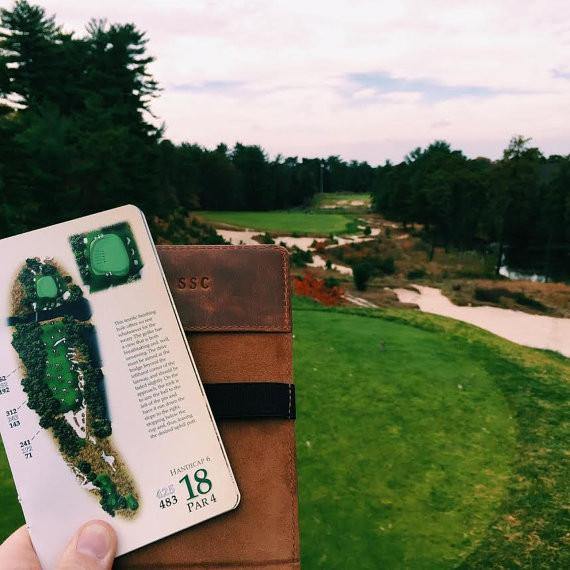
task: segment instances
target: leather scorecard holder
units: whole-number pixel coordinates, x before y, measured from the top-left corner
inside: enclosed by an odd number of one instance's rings
[[[237,509],[154,543],[117,559],[116,568],[202,568],[231,570],[237,568],[282,570],[300,568],[295,437],[294,433],[295,397],[292,373],[292,342],[288,252],[280,246],[156,246],[184,328],[241,493],[241,502]]]

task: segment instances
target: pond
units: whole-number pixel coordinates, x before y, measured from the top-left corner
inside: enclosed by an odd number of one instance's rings
[[[503,256],[501,266],[499,270],[499,274],[512,280],[528,280],[536,282],[565,282],[570,281],[570,248],[564,248],[553,251],[548,256],[546,248],[536,248],[531,250],[523,249],[507,248]]]

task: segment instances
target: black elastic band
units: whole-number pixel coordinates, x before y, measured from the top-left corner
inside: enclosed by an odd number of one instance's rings
[[[285,419],[296,419],[295,390],[295,385],[276,382],[251,382],[231,383],[208,383],[204,385],[208,399],[214,415],[218,419],[280,418]]]

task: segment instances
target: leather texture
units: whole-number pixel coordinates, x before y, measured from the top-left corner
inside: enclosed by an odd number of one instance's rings
[[[273,382],[292,383],[292,346],[288,254],[284,247],[261,246],[156,246],[203,383]],[[219,420],[218,426],[241,493],[241,502],[236,510],[161,540],[117,559],[115,568],[206,568],[216,570],[251,569],[292,570],[300,567],[295,437],[293,420],[256,418],[244,420]]]

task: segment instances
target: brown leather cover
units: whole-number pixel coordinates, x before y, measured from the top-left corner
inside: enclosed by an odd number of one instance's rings
[[[288,253],[283,247],[261,246],[157,246],[158,252],[203,383],[260,382],[292,383],[292,348]],[[218,426],[241,493],[241,502],[236,510],[118,558],[116,568],[202,568],[230,570],[236,568],[286,570],[300,567],[299,552],[296,463],[294,421],[286,419],[218,420]]]

